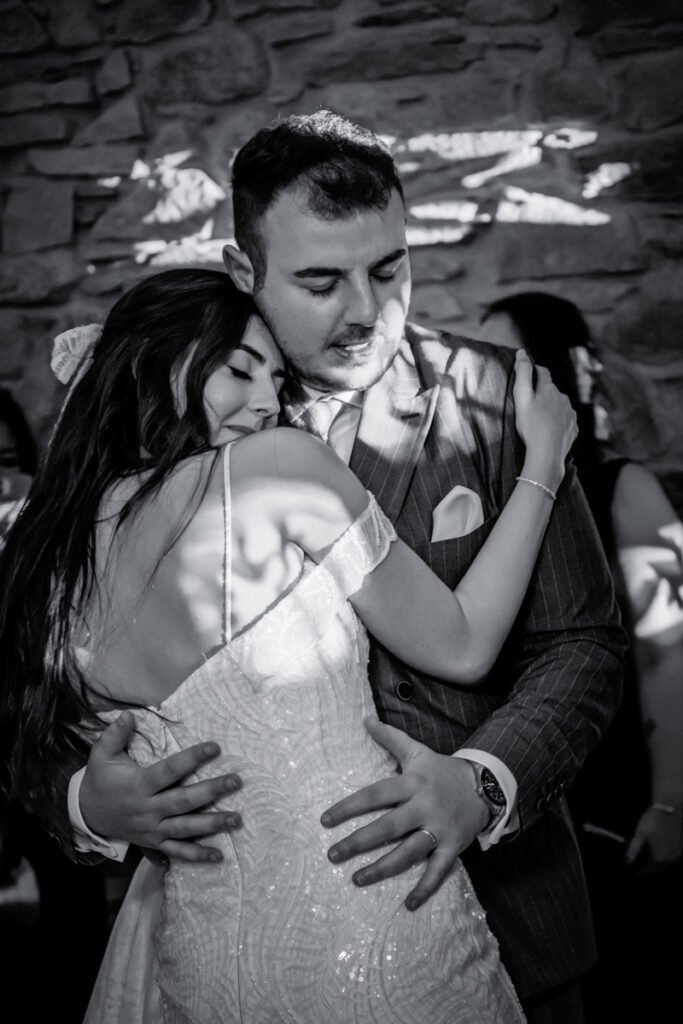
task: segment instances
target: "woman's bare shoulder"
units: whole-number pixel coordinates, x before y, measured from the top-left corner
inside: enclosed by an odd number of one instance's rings
[[[287,427],[267,430],[247,437],[235,444],[231,456],[230,476],[234,510],[248,517],[258,513],[270,518],[293,536],[297,533],[290,517],[294,516],[300,527],[304,516],[307,534],[316,535],[312,547],[322,547],[319,536],[322,526],[332,530],[332,539],[367,505],[367,494],[361,483],[336,454],[320,440],[304,431]],[[308,551],[308,543],[301,544]]]
[[[336,456],[322,441],[303,430],[284,426],[266,430],[247,436],[234,444],[230,462],[240,474],[249,477],[267,475],[276,480],[286,479],[293,475],[313,480],[318,479],[321,468],[339,462]]]

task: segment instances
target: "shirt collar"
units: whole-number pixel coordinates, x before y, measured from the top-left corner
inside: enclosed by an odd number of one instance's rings
[[[362,410],[365,392],[361,390],[352,390],[333,393],[320,391],[307,384],[302,383],[301,387],[304,397],[303,406],[307,407],[324,398],[333,398],[344,404],[351,406]]]

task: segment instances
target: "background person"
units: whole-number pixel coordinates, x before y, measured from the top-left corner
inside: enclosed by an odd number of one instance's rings
[[[570,803],[576,816],[597,930],[599,961],[584,985],[590,1021],[604,1021],[606,1013],[621,1015],[668,1013],[679,998],[675,978],[678,947],[668,939],[673,893],[681,890],[683,847],[683,613],[683,526],[657,478],[645,467],[618,454],[609,444],[605,404],[608,400],[600,361],[587,325],[578,308],[568,300],[544,293],[521,293],[493,302],[482,319],[483,335],[497,343],[526,348],[536,363],[549,369],[556,384],[569,397],[577,414],[579,434],[573,448],[575,461],[615,575],[618,594],[631,643],[624,700],[612,726],[588,760],[570,791]],[[594,403],[599,403],[598,427]]]

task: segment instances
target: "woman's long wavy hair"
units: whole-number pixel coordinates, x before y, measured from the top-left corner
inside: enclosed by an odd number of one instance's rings
[[[70,635],[73,618],[82,612],[95,586],[95,532],[98,510],[106,491],[121,477],[147,470],[145,481],[123,510],[119,526],[145,498],[154,493],[182,459],[209,448],[209,430],[203,406],[203,388],[208,377],[240,342],[250,316],[255,312],[251,299],[236,289],[226,273],[201,269],[174,269],[149,277],[131,288],[111,309],[86,371],[70,391],[24,507],[9,535],[0,558],[1,599],[0,604],[0,748],[3,765],[0,781],[7,797],[31,806],[33,795],[54,785],[43,777],[43,765],[70,763],[86,749],[81,732],[84,723],[95,724],[88,688],[71,654]],[[182,366],[186,401],[179,412],[174,395],[174,383]]]

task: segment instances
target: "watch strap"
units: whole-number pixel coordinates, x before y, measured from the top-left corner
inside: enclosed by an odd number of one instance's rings
[[[477,794],[488,807],[490,814],[485,830],[490,829],[505,813],[507,809],[507,801],[504,793],[492,771],[487,767],[478,762],[467,759],[474,772],[476,790]]]

